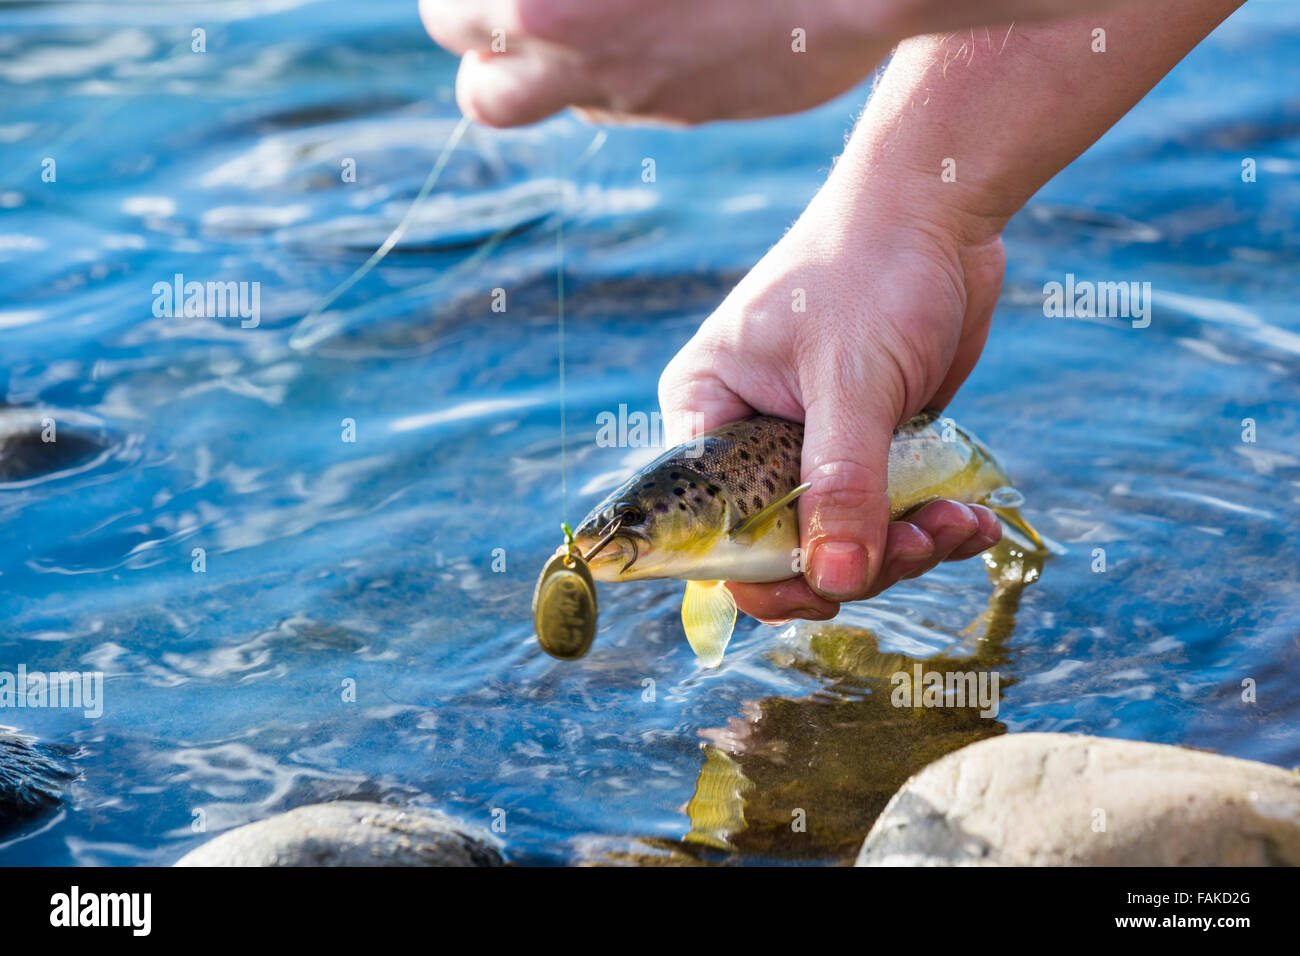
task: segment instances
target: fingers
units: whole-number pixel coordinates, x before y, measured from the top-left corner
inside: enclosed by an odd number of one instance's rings
[[[420,15],[428,33],[438,44],[462,57],[456,83],[456,98],[462,112],[471,119],[496,128],[534,123],[570,105],[599,105],[575,55],[530,33],[519,21],[516,7],[505,0],[489,0],[471,5],[461,0],[420,0]]]
[[[871,585],[882,568],[889,508],[886,486],[888,449],[893,423],[873,420],[866,407],[853,408],[840,403],[840,396],[857,395],[857,388],[829,382],[821,397],[812,399],[807,408],[803,453],[803,479],[812,486],[800,499],[799,508],[803,532],[802,542],[809,559],[808,581],[813,590],[829,601],[851,601],[869,596]]]
[[[794,618],[813,620],[828,620],[838,614],[839,604],[825,599],[815,593],[803,578],[793,578],[773,584],[751,584],[731,582],[726,583],[741,611],[767,624],[779,624]]]
[[[884,568],[873,586],[872,595],[883,592],[900,580],[921,576],[945,560],[963,560],[981,552],[996,543],[1001,537],[1001,525],[991,511],[979,505],[967,505],[952,501],[941,500],[929,503],[910,516],[909,520],[891,523],[887,536]]]
[[[975,515],[978,525],[977,532],[969,537],[966,542],[954,548],[944,560],[950,561],[965,560],[982,552],[1000,541],[1002,534],[1001,522],[991,510],[979,505],[969,505],[968,507]]]
[[[559,69],[556,60],[534,50],[526,50],[518,54],[498,55],[470,49],[462,58],[456,81],[456,98],[461,111],[470,118],[489,126],[504,127],[525,125],[539,121],[571,104],[587,105],[592,92],[583,81],[579,69]]]
[[[995,515],[985,507],[943,500],[929,503],[911,516],[909,520],[890,523],[885,537],[883,567],[868,596],[879,594],[903,579],[917,577],[931,570],[941,562],[967,559],[995,544],[1001,538],[1001,525]],[[780,624],[792,619],[828,620],[838,613],[840,603],[828,600],[818,594],[800,577],[774,584],[747,584],[727,582],[740,610],[768,624]]]

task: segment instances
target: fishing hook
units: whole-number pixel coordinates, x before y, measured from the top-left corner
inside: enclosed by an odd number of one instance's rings
[[[587,563],[614,538],[620,530],[623,518],[620,514],[614,518],[604,536],[584,555],[579,556]]]

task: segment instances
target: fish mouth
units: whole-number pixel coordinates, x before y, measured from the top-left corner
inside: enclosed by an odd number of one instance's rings
[[[587,561],[594,577],[603,580],[616,580],[629,571],[645,551],[649,551],[650,543],[648,536],[634,529],[619,527],[611,537],[608,528],[614,527],[612,522],[602,534],[581,534],[575,537],[575,545]]]
[[[613,581],[619,579],[622,575],[636,560],[639,555],[634,547],[628,548],[621,542],[612,542],[589,562],[589,567],[594,578],[598,580]]]

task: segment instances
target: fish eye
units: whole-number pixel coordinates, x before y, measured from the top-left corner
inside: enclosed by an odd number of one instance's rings
[[[622,504],[616,510],[616,516],[624,526],[638,524],[644,521],[645,516],[643,511],[635,505],[627,504]]]

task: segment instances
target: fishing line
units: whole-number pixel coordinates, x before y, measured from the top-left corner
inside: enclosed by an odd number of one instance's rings
[[[343,282],[337,286],[304,316],[290,339],[291,347],[301,350],[318,341],[320,336],[312,336],[311,325],[329,305],[354,285],[378,264],[402,238],[418,208],[430,192],[448,163],[453,152],[470,125],[470,120],[462,115],[420,189],[400,221],[385,240],[368,259]]]
[[[422,296],[481,262],[506,238],[519,229],[518,223],[508,223],[479,244],[471,254],[430,281],[370,300],[364,305],[344,312],[330,319],[324,319],[322,313],[329,301],[319,305],[300,321],[290,339],[291,346],[297,350],[306,350],[351,324],[352,320],[365,309],[410,296]],[[602,130],[597,133],[571,169],[574,173],[602,148],[607,138],[606,132]],[[348,286],[360,279],[362,275],[354,275],[348,283],[331,293],[331,298],[335,298]],[[450,158],[450,151],[445,146],[443,155]],[[561,189],[560,196],[562,206],[563,193]],[[444,161],[441,154],[438,161]]]
[[[422,186],[399,222],[386,239],[366,261],[311,309],[298,324],[290,338],[290,346],[298,351],[309,348],[347,324],[346,319],[324,322],[319,320],[329,306],[373,269],[401,240],[420,205],[430,193],[469,126],[471,120],[462,116],[445,144]],[[561,182],[556,219],[556,277],[560,411],[561,475],[562,519],[567,510],[567,447],[564,300],[564,255],[563,224],[566,213],[565,192]],[[483,242],[459,267],[463,268],[484,259],[506,235],[518,227],[511,223]],[[568,172],[571,177],[602,148],[608,137],[606,130],[598,130]],[[453,269],[414,290],[404,290],[400,295],[429,290],[459,269]]]
[[[567,512],[567,455],[565,375],[563,252],[563,228],[564,212],[562,204],[557,220],[556,241],[557,263],[556,270],[558,330],[558,348],[560,411],[560,426],[562,478],[562,522]]]
[[[561,192],[559,212],[557,218],[556,241],[557,271],[556,275],[557,295],[559,385],[561,457],[562,509],[562,523],[567,512],[567,440],[566,417],[565,366],[564,283],[564,264],[563,225],[565,214],[564,196]],[[571,175],[575,172],[602,147],[607,137],[605,130],[598,130],[592,141],[574,164]],[[608,537],[601,547],[608,543]]]

